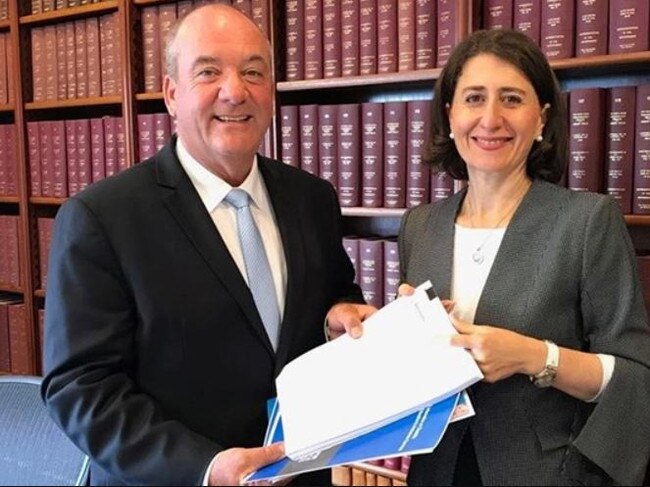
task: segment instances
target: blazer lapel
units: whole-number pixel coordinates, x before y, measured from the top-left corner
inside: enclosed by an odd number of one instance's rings
[[[164,203],[186,236],[203,258],[208,266],[239,305],[255,335],[261,339],[269,352],[273,354],[272,346],[259,316],[251,293],[223,240],[190,180],[182,168],[174,150],[176,137],[157,156],[157,168],[158,184],[168,189],[164,198]]]
[[[300,213],[295,210],[296,201],[292,196],[292,189],[290,185],[282,184],[281,177],[278,170],[274,165],[278,163],[258,155],[258,165],[265,183],[275,215],[282,242],[287,269],[287,286],[285,296],[285,305],[278,346],[276,354],[276,367],[278,372],[284,364],[288,355],[292,328],[301,321],[298,313],[304,281],[299,278],[305,273],[304,247],[301,230],[304,226],[300,219]]]

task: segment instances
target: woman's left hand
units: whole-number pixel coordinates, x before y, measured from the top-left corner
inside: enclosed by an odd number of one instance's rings
[[[476,325],[461,321],[451,314],[451,320],[459,335],[452,336],[451,345],[465,348],[470,352],[482,371],[487,382],[493,383],[519,373],[532,374],[540,371],[544,366],[546,351],[544,342],[499,327],[483,325]]]

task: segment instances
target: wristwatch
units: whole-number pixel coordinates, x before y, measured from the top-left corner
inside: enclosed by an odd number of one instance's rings
[[[544,340],[547,346],[547,354],[545,368],[540,373],[530,376],[530,379],[536,387],[542,388],[551,386],[554,382],[557,372],[559,361],[559,347],[553,342],[548,340]]]

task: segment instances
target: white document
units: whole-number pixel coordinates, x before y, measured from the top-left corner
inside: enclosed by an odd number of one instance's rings
[[[377,312],[365,321],[363,335],[358,340],[345,335],[305,353],[286,365],[276,380],[278,399],[283,420],[285,453],[292,460],[308,459],[322,450],[385,425],[458,392],[484,377],[468,351],[450,345],[450,336],[456,333],[439,298],[430,299],[431,285],[428,281],[417,288],[412,296],[400,297]]]

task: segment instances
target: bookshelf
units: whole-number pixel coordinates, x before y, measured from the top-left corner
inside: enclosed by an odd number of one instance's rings
[[[20,285],[0,284],[0,290],[22,300],[26,311],[23,325],[25,373],[37,374],[41,372],[38,317],[45,304],[45,292],[41,284],[38,225],[38,218],[53,218],[66,197],[32,194],[30,165],[28,124],[85,118],[118,117],[123,121],[123,167],[130,167],[138,161],[142,147],[138,135],[138,116],[165,112],[162,92],[145,90],[143,43],[143,14],[147,8],[181,3],[177,0],[95,0],[82,5],[32,14],[30,1],[8,0],[9,17],[0,21],[0,34],[6,34],[11,46],[11,60],[7,69],[14,87],[14,101],[0,104],[0,124],[15,124],[17,194],[0,196],[0,215],[17,216]],[[35,101],[33,87],[32,34],[35,30],[88,19],[100,18],[114,14],[119,47],[114,54],[114,62],[122,68],[116,84],[120,89],[118,94],[50,99]],[[286,80],[286,0],[266,0],[268,33],[273,44],[276,79],[276,118],[266,141],[268,154],[282,157],[279,110],[287,105],[333,104],[419,100],[430,98],[433,86],[442,69],[438,68],[304,80]],[[552,60],[551,65],[564,85],[613,86],[619,84],[650,83],[650,51]],[[371,208],[355,206],[343,208],[345,233],[386,238],[397,234],[404,208]],[[480,25],[481,0],[451,0],[455,7],[455,43]],[[626,214],[625,218],[637,250],[650,252],[650,216]],[[403,483],[406,477],[374,466],[354,465],[359,469]],[[0,367],[0,373],[11,372]]]

